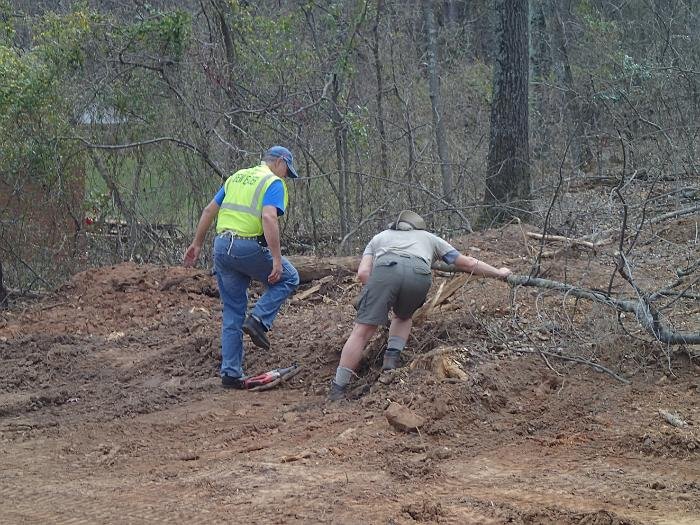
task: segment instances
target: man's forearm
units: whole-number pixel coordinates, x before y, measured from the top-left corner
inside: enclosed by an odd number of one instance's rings
[[[459,269],[465,272],[474,274],[474,275],[479,276],[497,278],[501,278],[501,274],[498,269],[484,262],[469,256],[460,255],[455,262],[455,266]]]
[[[373,259],[374,259],[372,255],[363,255],[363,256],[359,265],[357,273],[358,278],[363,285],[366,284],[370,277],[373,265]]]
[[[263,215],[263,227],[264,235],[273,258],[276,260],[281,260],[281,251],[279,229],[279,224],[277,218],[267,215]]]
[[[212,202],[205,207],[200,218],[194,237],[193,244],[201,247],[203,244],[207,233],[218,213],[218,206],[214,207]]]

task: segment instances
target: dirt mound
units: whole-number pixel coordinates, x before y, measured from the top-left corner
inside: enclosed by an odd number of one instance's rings
[[[271,350],[263,353],[244,338],[248,374],[298,361],[303,371],[282,388],[265,393],[223,391],[219,384],[220,308],[215,279],[206,271],[126,263],[79,273],[48,299],[0,314],[0,432],[7,483],[0,496],[14,504],[0,512],[1,521],[60,521],[69,515],[76,522],[159,522],[163,516],[180,521],[227,522],[234,510],[262,522],[409,523],[691,523],[700,512],[699,374],[697,359],[689,349],[670,355],[668,349],[644,339],[633,319],[619,320],[595,306],[532,289],[512,291],[503,283],[471,278],[447,300],[433,307],[415,327],[400,369],[381,374],[380,365],[387,334],[383,327],[369,346],[349,401],[329,405],[323,399],[354,317],[352,302],[360,288],[352,277],[340,275],[303,285],[279,316],[270,334]],[[512,225],[454,240],[456,246],[490,262],[528,271],[527,225]],[[557,258],[543,259],[541,270],[552,278],[608,285],[611,260],[572,250],[565,265]],[[388,425],[383,412],[391,402],[404,406],[425,421],[415,432],[405,433]],[[674,412],[685,425],[675,428],[659,412]],[[455,278],[438,274],[432,293]],[[651,258],[638,267],[649,274],[660,259]],[[263,289],[252,288],[251,303]]]
[[[52,415],[41,424],[49,424],[75,412],[76,405],[96,418],[109,418],[156,410],[178,401],[184,395],[207,387],[207,380],[215,372],[219,341],[214,334],[217,321],[218,297],[212,297],[215,287],[207,275],[189,274],[178,290],[162,291],[163,283],[184,276],[184,269],[125,264],[79,273],[44,303],[8,316],[7,324],[0,330],[0,354],[7,365],[0,372],[0,391],[13,394],[14,400],[1,408],[5,416],[42,409]],[[38,401],[31,393],[38,389],[45,392]]]

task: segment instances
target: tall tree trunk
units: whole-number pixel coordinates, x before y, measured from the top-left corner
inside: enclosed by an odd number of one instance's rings
[[[212,4],[216,12],[224,46],[226,61],[226,68],[227,80],[230,79],[231,69],[234,65],[236,56],[233,38],[226,16],[226,12],[231,10],[231,7],[226,0],[212,0]]]
[[[569,125],[569,131],[571,143],[571,148],[574,166],[578,168],[588,165],[593,157],[591,150],[586,140],[584,123],[591,118],[585,102],[575,89],[569,58],[569,43],[566,31],[567,19],[566,11],[562,7],[559,0],[551,0],[553,19],[552,23],[553,47],[556,57],[555,70],[558,80],[564,87],[565,118]]]
[[[389,40],[391,81],[392,91],[402,110],[401,113],[404,125],[403,134],[406,140],[406,169],[404,173],[407,182],[406,195],[409,205],[412,208],[414,204],[414,192],[413,187],[414,173],[417,154],[415,138],[411,117],[411,109],[408,101],[403,98],[399,89],[400,83],[398,78],[401,74],[397,62],[397,55],[395,48],[394,41]]]
[[[338,193],[340,225],[340,236],[343,240],[349,231],[350,225],[350,205],[352,201],[350,195],[350,162],[348,144],[348,127],[344,113],[341,113],[341,93],[345,88],[345,82],[347,82],[351,54],[354,52],[355,40],[365,20],[369,0],[364,0],[356,4],[356,10],[353,15],[353,24],[345,38],[343,38],[344,44],[336,61],[333,73],[331,86],[332,108],[332,113],[331,117],[336,150],[337,171],[339,176]],[[343,105],[347,109],[347,100]],[[352,92],[351,86],[347,91]]]
[[[0,261],[0,306],[4,306],[8,295],[7,290],[4,285],[3,276],[2,261]]]
[[[454,30],[457,26],[459,15],[458,2],[455,0],[447,0],[443,2],[443,11],[444,25],[450,31]]]
[[[408,102],[401,98],[397,87],[394,91],[403,109],[402,114],[405,125],[406,148],[407,152],[406,167],[405,175],[408,183],[407,192],[407,196],[410,207],[414,206],[414,195],[413,186],[417,153],[416,152],[416,144],[411,117],[411,110]]]
[[[465,12],[464,17],[466,21],[467,29],[466,34],[469,39],[471,52],[475,61],[490,64],[492,59],[493,37],[493,22],[492,18],[493,8],[487,7],[487,3],[479,0],[465,0]]]
[[[318,249],[319,242],[318,233],[316,212],[311,191],[311,180],[306,180],[302,182],[306,195],[306,205],[308,206],[314,250]],[[311,176],[311,165],[307,154],[305,157],[305,173]]]
[[[374,59],[377,87],[377,95],[376,97],[377,111],[376,123],[380,139],[380,171],[383,178],[388,178],[388,158],[386,133],[384,125],[383,94],[383,83],[382,64],[380,54],[379,24],[383,13],[384,0],[377,0],[376,7],[376,16],[372,30],[373,36],[372,48]]]
[[[349,188],[349,175],[347,169],[348,156],[347,151],[347,131],[344,120],[339,108],[340,100],[340,88],[338,75],[334,73],[333,77],[331,93],[333,106],[332,107],[332,116],[333,130],[336,153],[336,164],[339,178],[338,191],[339,216],[340,224],[340,236],[342,240],[349,231],[349,200],[348,196]]]
[[[497,47],[494,59],[493,94],[485,197],[484,201],[485,207],[481,219],[482,224],[504,221],[512,217],[528,218],[529,214],[530,181],[528,123],[528,2],[520,0],[496,0],[496,39]]]
[[[133,219],[128,226],[128,244],[129,260],[133,260],[137,249],[142,242],[142,238],[145,232],[143,228],[148,228],[147,224],[140,226],[137,217],[137,211],[140,206],[139,200],[141,191],[142,174],[145,162],[144,153],[140,150],[135,153],[136,166],[133,172],[132,193],[130,198],[131,202],[130,209],[133,210]]]
[[[423,11],[425,28],[427,39],[427,62],[429,78],[429,94],[431,102],[433,122],[435,133],[438,153],[441,169],[443,198],[451,203],[453,195],[453,176],[446,138],[444,121],[441,116],[441,104],[439,75],[437,59],[438,48],[437,41],[437,30],[435,21],[433,0],[423,0]]]
[[[222,85],[225,95],[236,109],[241,106],[240,98],[237,93],[233,76],[236,59],[236,49],[232,31],[227,17],[227,13],[231,13],[232,9],[230,2],[226,0],[211,0],[212,5],[215,10],[225,54],[225,64],[220,73],[223,77],[222,80]],[[236,110],[228,114],[229,125],[226,129],[228,134],[228,142],[232,144],[237,144],[241,143],[241,123],[239,114]],[[229,148],[228,152],[231,165],[235,165],[240,158],[238,151]]]
[[[550,142],[549,123],[545,117],[549,113],[548,96],[548,90],[545,86],[551,70],[551,41],[547,29],[544,0],[531,0],[530,7],[530,68],[532,111],[530,118],[532,124],[533,154],[536,159],[546,155],[549,150]]]

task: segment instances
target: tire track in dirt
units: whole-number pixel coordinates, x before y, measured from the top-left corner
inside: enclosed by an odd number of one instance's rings
[[[651,480],[666,480],[666,486],[687,484],[693,487],[693,479],[699,473],[696,465],[678,461],[668,462],[663,470],[639,463],[627,457],[622,470],[615,458],[574,459],[565,454],[550,453],[547,458],[539,457],[537,452],[526,447],[497,448],[483,453],[467,462],[461,460],[446,463],[442,468],[448,478],[442,488],[443,498],[460,491],[479,502],[487,502],[506,507],[534,512],[546,509],[552,514],[593,516],[604,508],[622,523],[628,522],[641,523],[697,525],[698,519],[687,517],[700,510],[700,490],[694,490],[681,501],[676,497],[679,493],[673,489],[663,492],[653,489]]]
[[[0,523],[35,523],[78,524],[112,523],[172,523],[173,519],[195,524],[212,523],[207,517],[196,511],[183,508],[183,493],[178,493],[171,496],[161,489],[156,490],[129,490],[121,486],[103,487],[96,486],[93,479],[79,482],[55,484],[0,486],[0,498],[3,502],[0,512]]]
[[[500,448],[481,447],[471,458],[460,457],[438,462],[439,477],[425,480],[418,475],[399,480],[387,468],[392,458],[409,457],[397,444],[419,441],[430,447],[447,444],[455,451],[458,444],[448,440],[388,434],[381,414],[370,415],[353,406],[335,407],[324,413],[315,410],[323,406],[287,392],[274,392],[262,397],[239,392],[214,395],[209,399],[163,412],[142,415],[127,426],[127,421],[114,422],[110,427],[91,424],[88,431],[111,437],[114,447],[123,446],[113,465],[104,464],[99,456],[92,456],[95,444],[91,438],[78,439],[73,452],[52,462],[51,451],[62,450],[76,439],[79,428],[63,428],[58,438],[40,438],[14,449],[14,468],[3,477],[14,486],[0,488],[1,501],[12,502],[0,509],[0,522],[103,523],[157,523],[176,520],[191,523],[226,522],[230,512],[259,522],[342,523],[403,523],[438,520],[443,523],[504,523],[511,518],[527,523],[660,523],[693,524],[691,508],[674,513],[674,501],[662,501],[673,493],[670,489],[651,501],[625,502],[624,496],[647,497],[655,492],[637,487],[647,479],[689,481],[697,471],[692,462],[666,459],[667,471],[657,469],[664,462],[625,461],[625,476],[621,476],[615,458],[588,458],[582,449],[576,455],[550,448],[543,457],[535,442]],[[323,446],[341,446],[343,455],[313,453],[308,459],[284,463],[281,456],[311,447],[317,450]],[[309,417],[285,426],[283,415],[298,408],[312,412]],[[198,451],[196,462],[177,460],[179,453],[190,446]],[[250,425],[250,416],[266,414],[265,424]],[[348,428],[355,429],[349,444],[339,440]],[[134,453],[129,447],[130,440],[140,440],[145,438]],[[360,452],[360,462],[349,460]],[[262,449],[248,448],[257,444],[265,445]],[[22,474],[22,466],[31,468]]]
[[[362,472],[298,464],[246,462],[229,466],[218,463],[211,468],[205,468],[189,476],[179,477],[171,482],[142,483],[137,476],[133,480],[123,477],[108,485],[87,477],[84,481],[63,482],[59,485],[35,479],[0,487],[0,498],[5,502],[0,509],[0,523],[151,523],[178,522],[195,523],[236,522],[242,515],[246,521],[263,523],[314,522],[329,522],[345,515],[345,523],[356,523],[355,503],[360,503],[366,514],[366,504],[374,500],[378,506],[382,502],[370,487],[373,481],[382,479],[382,475]],[[334,507],[328,505],[333,494],[336,498]],[[325,513],[329,519],[319,519]]]

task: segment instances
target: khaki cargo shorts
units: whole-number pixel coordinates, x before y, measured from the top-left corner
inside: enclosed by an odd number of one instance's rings
[[[431,269],[425,261],[417,257],[403,256],[392,254],[386,254],[376,260],[368,282],[364,288],[359,301],[356,322],[369,325],[382,325],[387,323],[389,310],[393,310],[395,315],[402,319],[409,319],[420,306],[424,303],[431,284]]]

